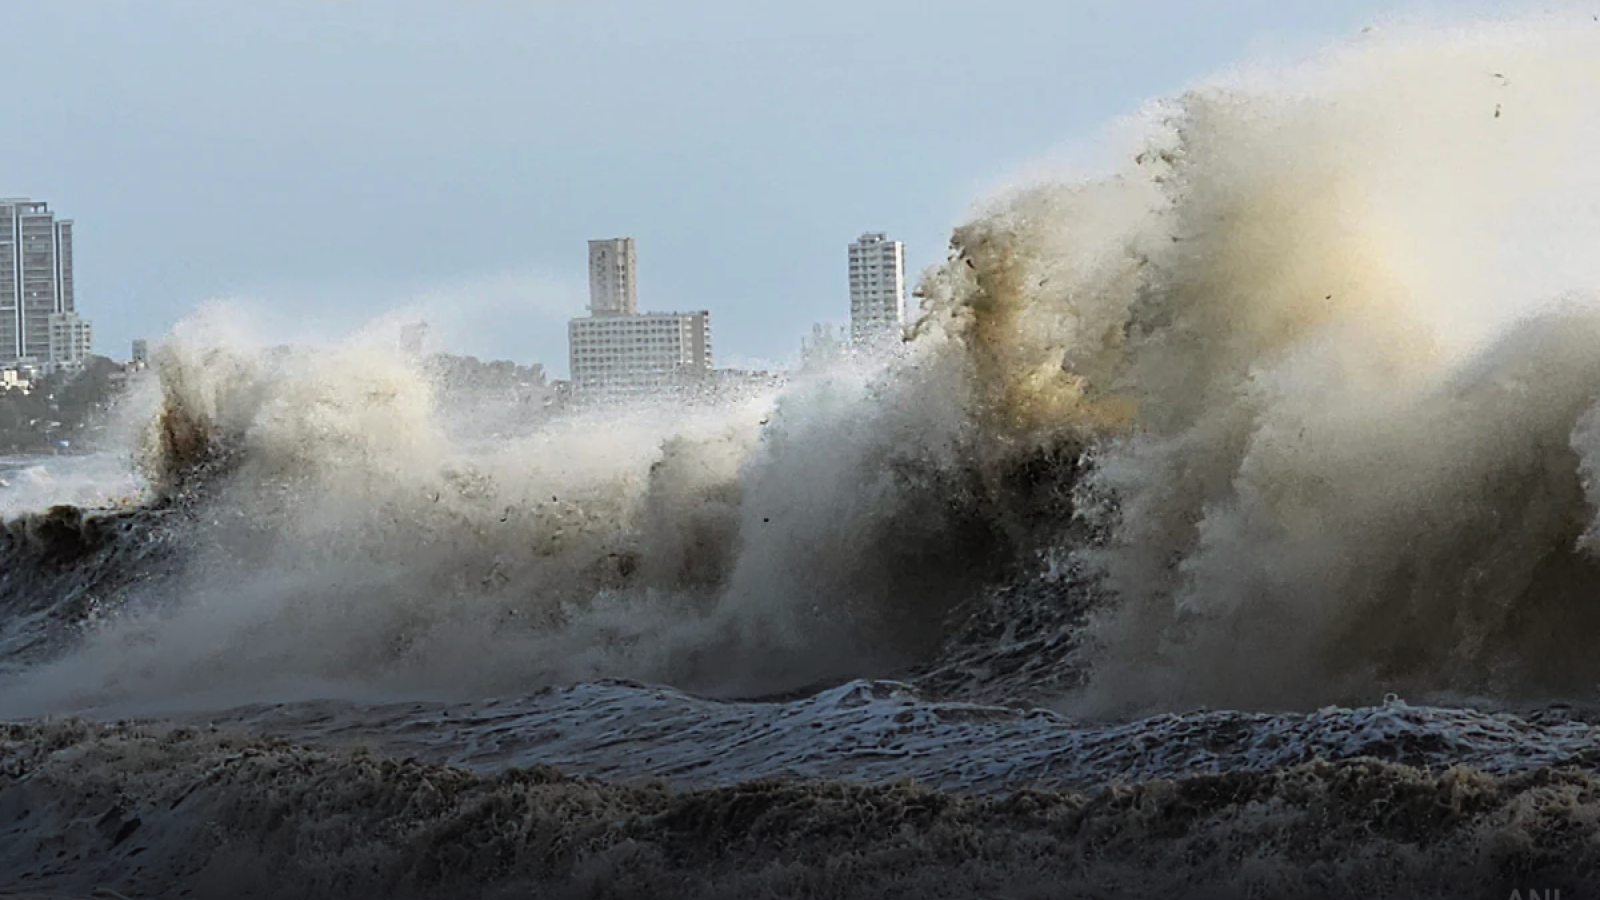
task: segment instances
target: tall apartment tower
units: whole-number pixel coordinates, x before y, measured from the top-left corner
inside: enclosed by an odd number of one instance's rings
[[[77,319],[75,309],[71,220],[58,220],[45,202],[25,199],[0,199],[0,367],[34,364],[53,366],[56,362],[69,363],[87,354],[88,323]],[[52,358],[52,336],[56,339],[57,353],[70,355],[58,361]]]
[[[637,259],[634,239],[630,237],[589,241],[590,314],[597,317],[638,314],[637,285]]]
[[[849,264],[851,307],[851,344],[858,346],[899,340],[904,325],[906,288],[904,246],[902,242],[889,240],[885,232],[865,233],[849,246]]]

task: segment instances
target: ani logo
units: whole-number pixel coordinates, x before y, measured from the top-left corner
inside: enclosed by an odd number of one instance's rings
[[[1511,893],[1510,900],[1561,900],[1561,893],[1559,889],[1551,889],[1543,891],[1535,890],[1522,891],[1514,889]]]

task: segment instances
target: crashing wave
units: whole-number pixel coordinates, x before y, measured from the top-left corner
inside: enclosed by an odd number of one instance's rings
[[[99,514],[64,506],[11,520],[0,533],[0,718],[87,715],[224,723],[258,735],[51,720],[0,727],[0,889],[310,896],[1141,896],[1541,896],[1595,881],[1594,685],[1600,678],[1600,495],[1599,176],[1589,161],[1600,126],[1600,31],[1535,23],[1368,37],[1291,70],[1241,72],[1145,110],[1124,164],[1103,176],[1028,185],[991,200],[955,231],[949,258],[922,279],[923,316],[901,353],[876,365],[853,360],[750,397],[566,412],[492,442],[460,439],[472,408],[442,409],[429,375],[367,334],[320,348],[259,348],[219,309],[182,324],[158,358],[161,395],[141,443],[151,499],[142,509]],[[609,778],[606,784],[521,767],[552,763]],[[389,758],[328,748],[355,742]]]
[[[666,683],[721,697],[777,694],[860,677],[915,676],[954,696],[1037,699],[1057,691],[1075,712],[1123,714],[1196,705],[1299,708],[1400,694],[1539,698],[1587,695],[1600,673],[1586,638],[1600,623],[1593,604],[1600,327],[1589,155],[1600,104],[1572,86],[1598,75],[1595,32],[1534,24],[1367,38],[1288,71],[1239,73],[1145,110],[1126,164],[1104,176],[1021,187],[991,201],[955,232],[949,259],[922,279],[923,317],[903,352],[880,366],[845,365],[736,402],[573,412],[497,445],[458,442],[444,425],[427,374],[366,335],[320,349],[257,349],[216,310],[180,327],[158,361],[164,398],[148,432],[146,464],[158,499],[185,510],[184,569],[160,615],[118,617],[71,655],[8,687],[0,709],[65,709],[231,684],[244,693],[430,690],[466,697],[607,677]]]

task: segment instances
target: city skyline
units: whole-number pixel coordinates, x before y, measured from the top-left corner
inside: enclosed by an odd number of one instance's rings
[[[658,331],[683,329],[682,355],[706,375],[714,369],[708,309],[689,312],[644,311],[638,305],[637,241],[632,237],[589,239],[589,315],[568,321],[568,347],[569,377],[578,384],[578,341],[605,344],[610,340],[609,332],[601,333],[607,319],[628,317]],[[849,300],[846,309],[854,325],[842,333],[858,346],[870,343],[880,331],[893,331],[913,322],[905,307],[904,245],[881,232],[867,232],[849,245]],[[422,358],[428,324],[420,321],[400,325],[399,347],[404,355]],[[131,338],[128,363],[148,365],[152,338]],[[807,356],[806,345],[834,325],[814,322],[809,333],[798,336],[801,350],[793,362],[803,366]],[[535,363],[549,370],[549,360],[518,358],[518,362]],[[874,280],[870,293],[862,290],[868,277]],[[876,281],[881,276],[887,281],[881,291]],[[455,348],[444,347],[439,352],[451,353]],[[101,353],[110,358],[117,359],[115,353]]]
[[[539,359],[560,371],[568,319],[582,314],[588,287],[581,245],[594,235],[629,234],[648,247],[649,307],[715,310],[721,361],[788,359],[813,320],[835,316],[847,293],[837,265],[841,245],[870,226],[907,242],[909,281],[943,257],[951,230],[986,193],[1034,165],[1074,161],[1070,146],[1107,121],[1264,49],[1354,35],[1391,3],[1246,3],[1012,4],[981,15],[956,2],[771,6],[712,2],[447,7],[404,1],[382,7],[289,0],[273,4],[213,6],[166,0],[132,6],[88,0],[80,4],[29,4],[14,11],[14,67],[55,72],[48,88],[14,96],[14,116],[30,123],[30,138],[0,147],[8,191],[46,197],[79,220],[79,292],[95,300],[96,343],[123,353],[133,338],[157,338],[211,299],[238,299],[273,341],[349,331],[387,312],[414,308],[438,343],[480,357]]]

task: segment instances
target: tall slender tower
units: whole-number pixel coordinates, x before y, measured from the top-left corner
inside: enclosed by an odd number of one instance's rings
[[[899,340],[904,323],[906,284],[903,242],[889,240],[884,232],[864,234],[849,246],[849,265],[851,308],[851,343],[858,346]]]
[[[595,317],[638,314],[637,285],[637,260],[634,238],[627,237],[589,241],[590,313]]]
[[[64,326],[76,327],[71,220],[58,220],[45,202],[22,199],[4,199],[0,201],[0,366],[16,365],[20,360],[51,364],[52,324],[58,333]]]

